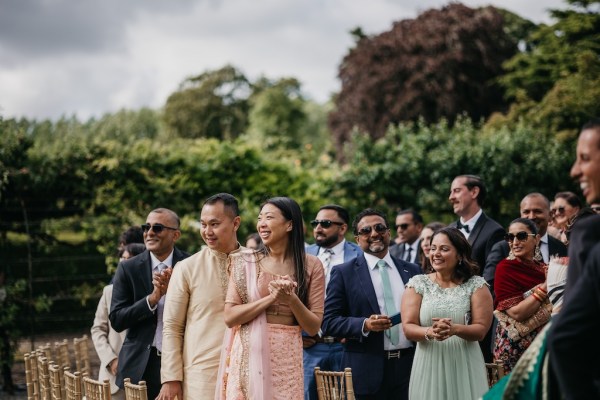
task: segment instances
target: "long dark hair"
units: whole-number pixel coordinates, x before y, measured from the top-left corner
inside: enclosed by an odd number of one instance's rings
[[[261,211],[266,204],[271,204],[279,209],[286,220],[292,221],[292,230],[288,234],[289,241],[287,248],[286,258],[290,258],[293,260],[295,273],[298,287],[298,296],[304,304],[306,303],[307,291],[305,264],[306,259],[303,229],[303,219],[301,209],[297,202],[290,198],[286,197],[274,197],[265,201],[260,207]],[[259,251],[259,253],[268,254],[268,247]]]
[[[440,234],[444,234],[449,239],[451,243],[456,249],[459,260],[459,262],[453,273],[452,278],[454,280],[463,283],[467,281],[479,272],[479,265],[471,258],[472,249],[471,245],[460,231],[453,227],[446,227],[439,230],[432,235],[431,241]]]

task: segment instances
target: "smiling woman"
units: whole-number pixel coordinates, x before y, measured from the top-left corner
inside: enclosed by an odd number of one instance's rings
[[[502,362],[506,373],[510,372],[519,359],[549,319],[552,307],[547,295],[546,272],[547,266],[539,261],[542,255],[538,256],[539,250],[539,237],[535,223],[525,218],[518,218],[511,222],[508,232],[505,237],[510,247],[510,253],[508,257],[500,262],[497,266],[495,277],[495,314],[499,321],[496,332],[494,351],[494,358]]]

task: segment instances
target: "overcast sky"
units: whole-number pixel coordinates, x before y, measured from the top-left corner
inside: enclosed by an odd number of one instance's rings
[[[77,115],[81,120],[122,109],[159,108],[186,77],[232,64],[253,80],[263,74],[271,79],[292,75],[300,80],[307,97],[323,103],[340,87],[336,77],[338,65],[353,42],[349,31],[360,25],[366,34],[377,34],[390,29],[394,21],[415,17],[424,10],[441,7],[449,2],[441,0],[102,0],[0,0],[0,116],[6,118],[23,116],[38,119]],[[491,3],[510,10],[535,22],[551,22],[547,9],[567,7],[562,0],[497,0]],[[487,5],[489,1],[463,1],[470,6]]]

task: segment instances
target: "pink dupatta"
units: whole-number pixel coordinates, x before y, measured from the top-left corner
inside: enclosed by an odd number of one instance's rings
[[[248,358],[241,364],[247,366],[248,371],[240,370],[241,389],[247,399],[272,399],[272,377],[266,315],[264,312],[253,320],[240,326],[226,329],[220,361],[215,400],[226,400],[226,391],[227,379],[230,372],[229,360],[235,336],[240,335],[243,348],[243,354]],[[256,301],[261,298],[258,288],[257,270],[258,268],[255,253],[244,252],[235,257],[232,267],[230,281],[234,283],[239,294],[244,304]]]

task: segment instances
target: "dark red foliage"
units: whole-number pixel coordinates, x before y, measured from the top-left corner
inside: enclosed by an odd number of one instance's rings
[[[452,123],[458,115],[464,113],[477,120],[505,107],[503,93],[495,83],[495,78],[502,73],[502,63],[517,52],[516,42],[504,31],[502,15],[492,7],[473,9],[454,3],[440,9],[428,10],[416,18],[396,22],[391,30],[376,36],[361,38],[344,58],[339,70],[342,88],[335,101],[337,107],[329,116],[329,122],[339,154],[344,142],[348,140],[352,129],[356,127],[367,132],[374,138],[382,137],[389,125],[405,121],[415,121],[421,117],[428,122],[435,122],[444,117]]]

